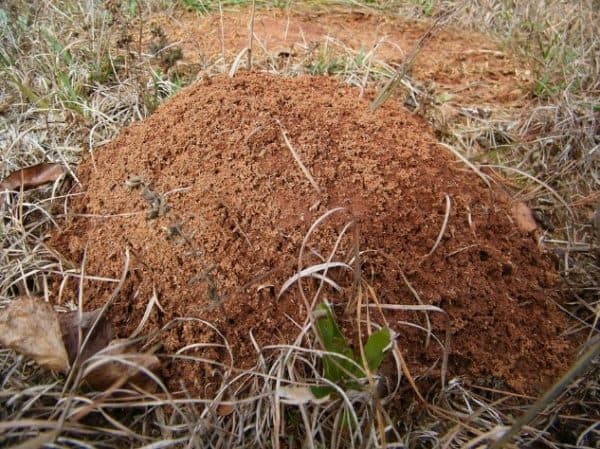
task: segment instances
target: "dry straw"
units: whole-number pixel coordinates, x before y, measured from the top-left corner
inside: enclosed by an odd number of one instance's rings
[[[308,44],[282,65],[261,42],[253,43],[256,8],[281,6],[281,2],[252,2],[248,47],[233,58],[226,53],[224,19],[235,2],[158,1],[108,2],[100,8],[97,2],[60,1],[36,3],[14,0],[0,4],[0,145],[3,149],[0,178],[21,167],[49,161],[75,167],[82,156],[114,138],[123,127],[144,117],[191,79],[176,79],[157,69],[156,57],[143,49],[144,26],[155,14],[175,18],[187,7],[202,15],[219,11],[221,43],[220,53],[201,62],[202,77],[225,73],[234,76],[246,54],[247,67],[284,75],[329,74],[358,87],[381,87],[372,109],[395,97],[415,107],[430,121],[449,151],[490,186],[490,170],[502,172],[540,217],[552,221],[554,231],[545,230],[540,242],[557,255],[572,303],[563,306],[575,318],[573,330],[589,339],[589,349],[563,378],[538,401],[494,388],[467,386],[457,378],[430,392],[420,391],[395,341],[392,352],[396,380],[386,396],[344,390],[322,378],[320,368],[323,352],[315,342],[310,322],[298,323],[298,337],[292,345],[257,348],[258,365],[247,370],[190,355],[194,347],[161,357],[209,365],[224,373],[216,398],[205,399],[134,390],[120,386],[113,396],[79,389],[75,374],[66,379],[39,370],[10,351],[0,349],[0,410],[0,445],[86,447],[100,440],[104,446],[169,447],[283,447],[282,440],[310,447],[440,447],[447,448],[543,444],[549,447],[589,447],[600,439],[598,423],[600,373],[597,368],[599,303],[598,241],[590,219],[599,202],[598,109],[600,37],[597,2],[512,2],[463,0],[431,2],[335,2],[342,6],[390,18],[433,20],[433,24],[398,69],[378,57],[377,51],[362,53],[331,37],[317,52]],[[501,53],[524,59],[529,79],[528,95],[516,106],[460,105],[460,92],[452,102],[459,114],[451,120],[440,120],[444,92],[428,92],[408,70],[442,25],[482,31],[502,42]],[[44,188],[17,197],[4,193],[1,214],[3,249],[0,259],[0,304],[6,304],[19,294],[38,294],[50,299],[49,278],[62,278],[58,296],[69,281],[91,279],[120,288],[123,279],[104,279],[66,261],[43,243],[48,230],[59,228],[69,209],[70,195]],[[327,272],[332,269],[354,270],[353,264],[335,266],[335,248],[320,267],[300,267],[292,281],[301,289],[303,276],[315,276],[323,284],[336,284]],[[387,310],[391,304],[381,304],[358,271],[356,319],[362,327],[369,309]],[[290,392],[326,384],[336,389],[336,397],[319,403],[307,397],[290,401]],[[279,123],[285,145],[313,189],[321,191]],[[426,327],[407,323],[447,350],[448,345]],[[451,210],[448,196],[445,218],[432,251],[439,250]],[[418,302],[405,308],[430,314],[440,311]],[[138,328],[135,335],[151,348],[162,335],[142,336]],[[405,402],[400,417],[389,412],[400,394]],[[297,2],[285,4],[289,15],[301,8]],[[88,424],[79,419],[90,412],[99,418]],[[128,49],[129,34],[137,36],[136,49]],[[231,355],[228,341],[221,335],[219,344]],[[303,298],[309,310],[319,298]],[[407,382],[417,399],[408,401]],[[490,149],[480,156],[472,151],[476,147]],[[373,372],[367,381],[372,387],[377,381]],[[148,310],[160,305],[150,299]],[[529,410],[515,422],[520,410]],[[80,288],[82,304],[87,293]]]

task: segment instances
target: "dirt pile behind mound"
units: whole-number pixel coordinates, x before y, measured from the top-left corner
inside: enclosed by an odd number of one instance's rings
[[[404,62],[422,36],[431,28],[433,21],[414,21],[334,8],[317,13],[312,6],[307,12],[298,4],[291,10],[277,10],[257,11],[253,29],[255,58],[267,60],[268,66],[285,66],[304,65],[312,72],[320,73],[339,70],[343,67],[378,62],[396,66]],[[506,107],[522,107],[528,90],[526,86],[532,82],[530,72],[499,44],[488,37],[471,31],[446,26],[434,33],[430,40],[425,42],[409,71],[413,78],[435,90],[445,102],[475,105],[500,104]],[[193,12],[178,12],[175,17],[166,16],[161,12],[144,23],[144,44],[149,51],[157,46],[157,32],[182,51],[182,59],[172,70],[186,77],[189,70],[193,76],[211,61],[221,57],[231,60],[248,45],[248,23],[251,13],[247,8],[240,11],[225,11],[223,15],[217,14],[199,15]],[[348,59],[348,54],[354,54],[353,60]],[[134,42],[138,36],[131,35]]]
[[[177,317],[194,317],[209,321],[229,340],[235,366],[250,367],[257,359],[250,332],[260,346],[293,341],[307,314],[296,284],[278,299],[277,291],[298,269],[298,257],[304,236],[318,217],[337,206],[347,208],[331,215],[308,240],[301,266],[305,268],[327,261],[345,224],[354,219],[358,225],[342,237],[332,260],[350,263],[359,247],[363,281],[373,287],[381,304],[414,304],[418,301],[402,276],[401,269],[422,302],[438,306],[450,314],[452,341],[449,367],[452,373],[490,381],[496,379],[519,391],[533,391],[556,377],[570,360],[569,343],[560,336],[567,324],[551,300],[555,274],[530,235],[522,234],[510,220],[510,206],[436,143],[427,125],[391,102],[373,113],[358,91],[327,78],[277,78],[259,74],[239,74],[233,79],[221,77],[185,89],[146,120],[131,127],[81,165],[78,174],[87,193],[73,198],[71,219],[51,244],[71,259],[79,262],[87,245],[86,273],[119,278],[125,246],[131,249],[132,259],[128,281],[108,313],[115,327],[126,337],[138,326],[154,290],[162,307],[151,314],[144,331],[156,330]],[[415,374],[422,374],[442,355],[438,345],[423,346],[427,333],[406,324],[426,325],[424,313],[389,311],[385,313]],[[218,332],[197,320],[178,322],[162,334],[165,351],[171,353],[196,342],[206,344],[193,354],[231,364]],[[166,365],[162,373],[176,390],[182,381],[197,393],[210,393],[213,371],[209,366],[176,361]],[[327,275],[342,288],[340,292],[328,286],[320,295],[334,303],[337,316],[344,321],[344,308],[353,291],[354,275],[334,268]],[[85,287],[86,310],[103,305],[115,285],[89,281]],[[441,314],[430,314],[434,333],[444,339],[445,321]],[[447,211],[449,216],[442,240],[431,255]],[[304,280],[303,286],[309,293],[315,291],[316,281]],[[344,325],[351,330],[351,316]]]

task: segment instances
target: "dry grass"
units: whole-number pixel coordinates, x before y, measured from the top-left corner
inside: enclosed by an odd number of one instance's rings
[[[317,402],[301,395],[307,386],[329,384],[319,369],[324,352],[317,349],[311,323],[298,323],[298,338],[294,345],[263,348],[255,369],[240,371],[211,360],[196,360],[214,365],[225,373],[216,400],[172,396],[163,387],[152,393],[123,388],[120,395],[108,396],[79,387],[78,383],[44,372],[11,351],[0,349],[0,446],[31,440],[54,447],[382,447],[382,432],[389,447],[480,447],[502,434],[536,399],[487,388],[466,388],[459,378],[429,392],[406,393],[414,383],[402,359],[401,347],[392,349],[398,382],[380,391],[373,386],[387,379],[370,379],[364,391],[339,391],[335,399]],[[461,112],[449,123],[441,113],[441,103],[403,72],[395,94],[430,119],[441,140],[466,160],[489,183],[505,177],[514,195],[532,204],[545,228],[541,243],[556,254],[571,303],[564,308],[574,318],[572,332],[584,335],[593,348],[600,313],[599,282],[600,230],[592,228],[591,216],[599,203],[600,68],[599,5],[593,0],[578,2],[464,0],[448,1],[313,2],[313,8],[352,7],[392,16],[423,18],[443,17],[452,24],[494,34],[512,52],[528,61],[534,80],[526,105],[505,109],[484,105],[454,104]],[[99,6],[90,1],[63,0],[36,2],[9,0],[0,5],[0,145],[3,149],[0,178],[17,168],[45,161],[61,162],[74,169],[82,156],[115,137],[121,128],[144,117],[191,79],[171,77],[161,68],[177,59],[176,46],[164,41],[151,51],[141,46],[138,38],[144,18],[158,10],[168,13],[182,7],[213,12],[243,2],[186,0],[111,1]],[[61,184],[20,195],[1,193],[7,200],[1,211],[0,301],[4,304],[19,294],[49,295],[48,276],[81,278],[84,268],[70,264],[45,246],[44,237],[50,229],[60,226],[67,207]],[[544,447],[593,447],[600,439],[600,370],[583,370],[543,405],[543,412],[519,431],[515,441],[525,447],[536,441]],[[325,45],[302,53],[284,65],[261,53],[258,41],[252,54],[254,66],[276,74],[329,73],[359,87],[384,86],[398,69],[376,59],[373,53],[347,48],[332,39]],[[224,53],[203,62],[202,77],[235,70],[240,61],[227,60]],[[374,307],[385,308],[360,280],[358,312]],[[299,265],[298,280],[305,273],[319,274],[325,282],[327,273]],[[258,2],[256,6],[297,7],[289,2]],[[195,360],[184,350],[161,357]],[[160,335],[137,337],[150,346]],[[335,265],[335,249],[323,263],[328,267]],[[393,405],[402,400],[402,415]],[[473,113],[478,105],[487,113]],[[358,313],[359,323],[369,315]]]

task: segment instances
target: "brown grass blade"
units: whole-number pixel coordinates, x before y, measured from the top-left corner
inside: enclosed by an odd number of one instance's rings
[[[26,190],[32,189],[45,184],[56,181],[61,176],[65,173],[65,169],[61,164],[53,163],[43,163],[20,169],[13,172],[0,182],[0,190],[18,190],[22,188]]]

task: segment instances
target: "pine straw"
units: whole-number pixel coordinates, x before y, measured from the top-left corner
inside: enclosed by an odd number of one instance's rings
[[[446,386],[407,395],[413,380],[403,364],[401,348],[392,350],[399,381],[380,391],[372,386],[387,379],[371,379],[363,392],[341,391],[335,400],[294,404],[289,388],[328,383],[319,370],[322,356],[308,323],[298,323],[299,337],[294,345],[263,348],[257,366],[250,371],[229,370],[216,401],[172,395],[160,388],[153,393],[123,389],[118,396],[88,391],[76,382],[45,372],[11,351],[0,349],[0,446],[21,442],[54,443],[54,447],[297,447],[380,447],[383,433],[389,447],[476,447],[499,437],[536,399],[487,388],[467,386],[459,379],[450,379]],[[448,122],[436,96],[405,74],[395,95],[431,121],[441,140],[466,159],[487,181],[505,180],[515,196],[528,202],[547,225],[540,243],[556,254],[571,303],[564,310],[573,317],[573,333],[580,333],[592,347],[600,314],[598,262],[600,238],[589,219],[599,202],[599,147],[600,40],[597,2],[511,2],[465,0],[433,2],[316,2],[314,8],[350,7],[403,18],[445,17],[448,23],[493,34],[514,54],[528,61],[535,81],[526,103],[513,108],[456,104],[458,118]],[[0,10],[0,145],[3,149],[0,177],[20,167],[46,161],[60,162],[74,168],[83,155],[115,137],[121,128],[148,115],[165,98],[193,79],[171,79],[158,68],[175,44],[161,45],[153,54],[136,39],[144,18],[160,9],[167,14],[185,5],[202,13],[228,7],[239,2],[164,1],[106,2],[105,9],[73,0],[39,2],[5,1]],[[85,268],[68,263],[44,245],[44,235],[59,224],[66,211],[61,184],[27,193],[24,197],[8,196],[2,211],[3,250],[0,261],[0,301],[5,304],[20,293],[48,296],[47,279],[49,275],[80,278]],[[527,447],[535,440],[547,447],[587,447],[599,440],[600,372],[597,368],[582,371],[542,407],[543,412],[522,428],[514,442]],[[332,39],[326,45],[300,55],[283,66],[260,52],[260,42],[254,42],[253,63],[255,68],[281,74],[328,73],[361,88],[384,85],[398,69],[376,59],[374,53],[349,49]],[[217,55],[204,62],[200,77],[229,72],[234,62]],[[377,298],[359,278],[361,303],[377,306]],[[403,400],[402,416],[389,416],[390,404]],[[258,1],[258,7],[286,5]],[[138,337],[150,345],[156,335]],[[235,399],[235,389],[244,390],[243,399]],[[166,360],[186,354],[160,354]],[[422,395],[425,402],[405,399]],[[487,151],[475,153],[477,145]],[[117,286],[120,280],[105,280]]]

